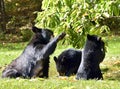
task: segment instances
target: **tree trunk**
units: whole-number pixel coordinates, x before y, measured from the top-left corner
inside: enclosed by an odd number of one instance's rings
[[[5,9],[4,0],[0,0],[0,21],[1,29],[0,30],[2,30],[4,32],[6,29],[6,18]]]

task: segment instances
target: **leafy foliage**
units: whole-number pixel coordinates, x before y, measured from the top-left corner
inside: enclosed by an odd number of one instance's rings
[[[110,16],[119,16],[120,12],[120,7],[119,5],[120,1],[118,0],[110,1],[112,0],[48,0],[44,0],[42,6],[43,12],[39,12],[37,17],[36,20],[36,25],[39,27],[49,28],[54,30],[57,34],[63,31],[64,31],[68,34],[67,35],[65,42],[66,42],[73,45],[73,47],[79,48],[83,46],[85,39],[86,34],[90,33],[91,34],[95,34],[100,35],[103,33],[109,33],[109,27],[105,25],[101,25],[98,23],[105,18],[109,17]]]
[[[8,0],[1,0],[2,3],[1,3],[0,8],[0,41],[15,42],[28,41],[30,38],[32,34],[31,33],[29,29],[31,29],[30,26],[31,28],[31,23],[33,23],[35,18],[36,18],[36,13],[34,12],[41,11],[42,0]],[[3,5],[3,1],[4,1],[5,6]],[[3,9],[4,9],[5,8],[5,13],[4,11]],[[4,8],[3,7],[3,6],[5,7]]]

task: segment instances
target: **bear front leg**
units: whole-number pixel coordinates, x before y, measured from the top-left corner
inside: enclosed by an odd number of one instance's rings
[[[64,32],[60,34],[60,35],[56,37],[45,46],[44,47],[41,51],[40,53],[39,51],[39,56],[38,60],[47,58],[47,57],[53,53],[54,52],[57,45],[57,41],[58,42],[64,38],[66,34]]]

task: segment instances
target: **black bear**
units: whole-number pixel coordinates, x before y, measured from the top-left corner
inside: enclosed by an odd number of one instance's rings
[[[2,74],[2,78],[8,77],[10,78],[14,78],[19,77],[28,78],[37,77],[46,78],[48,77],[49,63],[49,57],[54,51],[57,45],[57,42],[64,38],[65,34],[64,32],[60,34],[60,35],[56,37],[51,40],[52,36],[53,38],[53,33],[52,31],[48,29],[45,29],[34,27],[33,26],[32,30],[34,33],[34,34],[31,40],[26,47],[20,56],[14,60],[3,70]]]
[[[101,37],[96,36],[98,35],[89,35],[88,33],[87,38],[87,39],[84,47],[82,53],[82,57],[81,62],[76,75],[76,79],[87,79],[85,80],[92,79],[103,79],[103,78],[99,65],[103,60],[105,56],[105,44],[101,38]]]
[[[58,56],[58,59],[55,55],[54,58],[54,60],[56,64],[56,68],[58,73],[59,73],[59,76],[69,76],[77,73],[78,68],[80,64],[81,60],[82,51],[80,50],[72,49],[68,49],[64,51]]]

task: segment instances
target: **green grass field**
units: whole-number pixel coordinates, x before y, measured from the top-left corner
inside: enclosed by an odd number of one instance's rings
[[[75,76],[72,76],[68,78],[66,77],[59,77],[58,79],[57,74],[58,76],[55,65],[53,58],[54,55],[58,55],[64,50],[68,48],[71,48],[71,46],[66,46],[60,47],[60,46],[56,48],[56,50],[52,56],[51,54],[50,65],[49,74],[49,78],[47,79],[36,78],[34,79],[19,79],[21,78],[13,79],[4,79],[0,78],[0,89],[120,89],[120,53],[120,37],[114,36],[116,37],[105,37],[106,42],[108,42],[108,44],[106,56],[104,60],[101,64],[101,69],[103,73],[104,80],[75,80]],[[0,43],[0,77],[2,71],[5,67],[8,64],[14,59],[20,55],[27,43]]]

